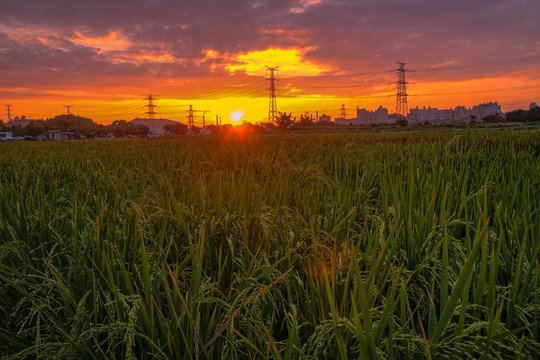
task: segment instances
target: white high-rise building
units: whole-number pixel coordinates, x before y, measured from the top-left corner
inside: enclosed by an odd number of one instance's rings
[[[379,106],[379,108],[373,112],[373,122],[377,124],[384,123],[388,123],[388,111],[387,109],[382,107],[383,106]]]
[[[454,108],[454,116],[453,118],[454,122],[466,122],[470,121],[469,111],[466,107],[462,106],[458,106]]]
[[[474,116],[476,121],[480,121],[485,117],[489,115],[504,115],[504,114],[501,110],[501,106],[496,102],[487,102],[489,103],[485,103],[474,106],[470,111],[470,116]]]

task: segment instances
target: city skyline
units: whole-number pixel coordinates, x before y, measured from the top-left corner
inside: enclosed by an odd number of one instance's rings
[[[209,1],[193,4],[185,2],[145,1],[80,4],[62,0],[42,2],[28,0],[7,4],[0,15],[0,102],[13,105],[13,116],[25,115],[41,119],[62,113],[66,104],[73,105],[73,112],[105,124],[121,117],[127,120],[144,115],[143,94],[158,94],[157,116],[185,122],[189,105],[197,109],[209,111],[209,118],[219,114],[227,124],[232,114],[243,113],[242,121],[262,122],[268,114],[268,99],[265,66],[278,66],[278,111],[298,113],[318,111],[336,117],[342,104],[353,113],[356,106],[372,110],[381,105],[394,113],[395,73],[396,61],[407,62],[407,68],[417,71],[409,74],[409,107],[428,106],[445,109],[460,105],[468,107],[497,99],[505,111],[526,107],[540,98],[539,64],[540,60],[540,27],[535,19],[540,3],[533,1],[445,1],[434,4],[428,1],[388,2],[316,1]],[[1,118],[6,118],[4,108]]]

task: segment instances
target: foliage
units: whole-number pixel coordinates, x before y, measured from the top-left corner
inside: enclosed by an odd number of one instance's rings
[[[11,359],[359,359],[391,358],[396,359],[533,359],[540,350],[540,284],[540,131],[442,133],[242,137],[227,133],[216,137],[188,137],[169,139],[0,144],[0,349],[0,358]]]
[[[275,121],[276,125],[281,129],[285,129],[288,128],[296,122],[296,117],[293,118],[291,113],[288,114],[284,112],[278,112],[278,116]]]
[[[314,125],[314,120],[312,116],[313,115],[309,115],[301,114],[300,118],[299,123],[301,126],[310,126]]]
[[[510,122],[525,122],[527,117],[527,111],[520,109],[519,110],[515,110],[507,113],[506,116],[507,121]]]
[[[482,118],[482,121],[485,123],[497,123],[504,122],[504,118],[499,114],[491,114]]]
[[[163,130],[170,134],[181,135],[186,135],[189,131],[189,129],[187,125],[180,123],[176,124],[168,124],[164,126],[163,125]]]
[[[396,125],[405,126],[409,125],[408,124],[408,120],[405,118],[399,118],[401,119],[397,119],[395,122]]]
[[[113,134],[113,136],[118,137],[133,136],[146,137],[149,132],[149,128],[144,125],[138,124],[136,125],[132,123],[125,120],[115,120],[111,124],[107,126],[107,131]]]
[[[531,122],[535,122],[540,121],[540,107],[537,106],[527,111],[526,117],[526,121]]]

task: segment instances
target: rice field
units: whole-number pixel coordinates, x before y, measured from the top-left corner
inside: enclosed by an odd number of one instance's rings
[[[347,135],[255,136],[232,135],[194,138],[33,143],[5,143],[0,145],[0,359],[504,359],[535,359],[540,352],[540,290],[539,286],[540,216],[540,130],[533,131]]]

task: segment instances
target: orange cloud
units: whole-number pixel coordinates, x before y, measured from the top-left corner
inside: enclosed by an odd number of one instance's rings
[[[73,43],[108,51],[113,51],[124,50],[128,48],[131,44],[119,31],[111,31],[108,35],[101,37],[93,37],[87,36],[83,33],[79,31],[75,31],[74,34],[77,36],[68,38]]]

